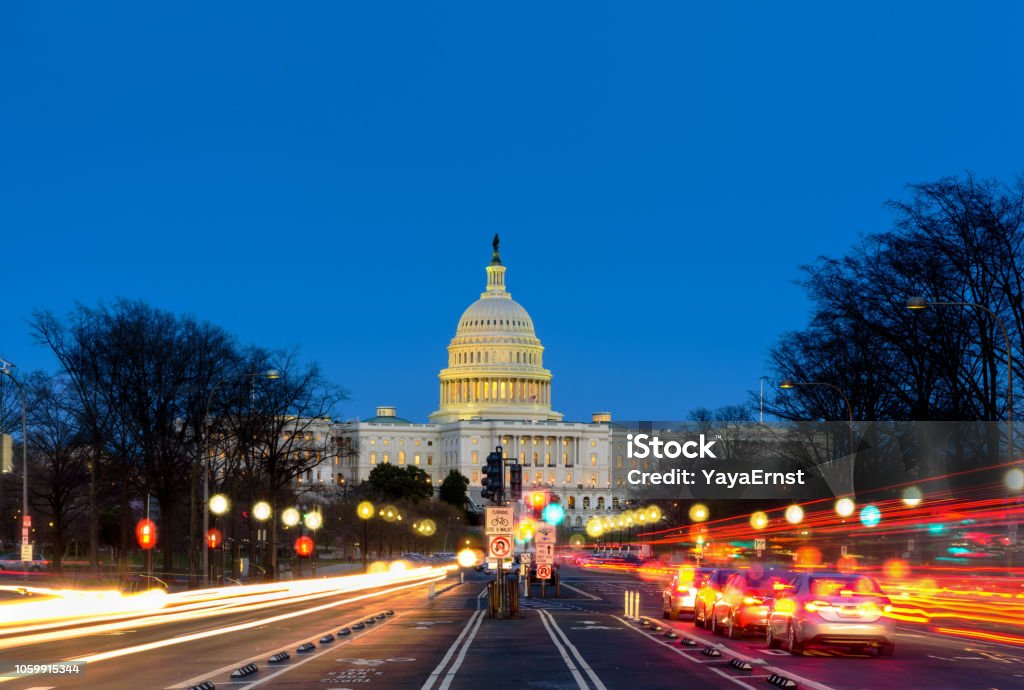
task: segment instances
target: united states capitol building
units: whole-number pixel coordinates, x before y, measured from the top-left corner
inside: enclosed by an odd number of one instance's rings
[[[540,488],[556,497],[566,511],[566,525],[581,529],[589,517],[617,510],[626,499],[624,449],[613,444],[611,414],[603,412],[594,413],[590,422],[565,421],[552,407],[552,372],[544,367],[544,350],[528,311],[512,298],[506,287],[506,267],[501,261],[495,236],[493,255],[486,269],[486,290],[459,316],[455,334],[447,348],[447,365],[439,372],[439,407],[424,424],[402,419],[394,406],[378,406],[374,417],[359,421],[329,422],[328,434],[336,451],[326,455],[318,467],[301,478],[297,488],[309,490],[319,486],[355,485],[366,479],[373,468],[382,462],[416,466],[428,473],[435,487],[454,469],[469,478],[471,507],[481,506],[481,472],[487,455],[500,445],[506,460],[506,487],[509,462],[522,463],[524,493]]]

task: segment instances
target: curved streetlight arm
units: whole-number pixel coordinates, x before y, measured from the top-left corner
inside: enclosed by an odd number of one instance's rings
[[[852,407],[848,398],[844,391],[837,386],[827,382],[801,382],[786,380],[783,387],[788,388],[799,386],[815,386],[826,387],[832,390],[843,400],[848,414],[849,428],[849,452],[852,456],[854,452],[855,436],[854,420]]]

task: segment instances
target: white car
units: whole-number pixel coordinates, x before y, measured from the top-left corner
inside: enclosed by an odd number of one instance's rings
[[[14,552],[0,555],[0,571],[24,571],[39,572],[48,570],[49,566],[49,561],[43,558],[42,554],[36,552],[33,556],[33,560],[28,563],[22,561],[20,553]]]

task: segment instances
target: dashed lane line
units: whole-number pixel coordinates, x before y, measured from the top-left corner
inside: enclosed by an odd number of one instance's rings
[[[336,652],[340,647],[365,638],[368,635],[384,627],[405,614],[399,613],[378,625],[375,625],[372,630],[368,630],[358,636],[344,641],[342,645],[332,646],[325,646],[319,651],[313,654],[306,656],[300,660],[294,661],[283,667],[271,674],[249,683],[241,686],[240,690],[247,690],[259,686],[276,677],[293,670],[325,654],[332,652]]]
[[[600,601],[602,598],[563,582],[561,585],[586,597],[592,600],[596,600]]]

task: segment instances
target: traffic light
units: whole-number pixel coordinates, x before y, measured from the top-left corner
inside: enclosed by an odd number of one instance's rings
[[[214,549],[218,548],[223,542],[222,534],[220,530],[216,528],[212,528],[207,532],[206,539],[208,548]]]
[[[250,522],[250,511],[246,510],[242,512],[242,522],[243,526],[248,526]]]
[[[536,491],[529,498],[529,507],[531,511],[536,519],[541,519],[543,509],[547,502],[547,497],[544,491]]]
[[[496,451],[489,454],[486,459],[487,464],[483,475],[481,483],[484,488],[481,494],[483,498],[493,501],[501,502],[504,491],[504,484],[502,450],[502,446],[497,446]]]
[[[522,466],[517,463],[510,466],[510,485],[509,489],[510,495],[510,500],[514,501],[519,500],[522,496]]]
[[[148,550],[154,548],[157,540],[157,528],[155,523],[151,520],[147,518],[139,521],[136,527],[136,535],[138,543],[141,549]]]
[[[302,536],[297,538],[294,544],[295,551],[299,557],[309,557],[313,551],[313,542],[311,538],[307,536]]]

